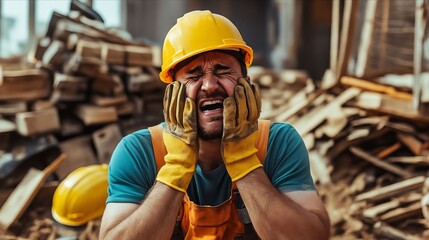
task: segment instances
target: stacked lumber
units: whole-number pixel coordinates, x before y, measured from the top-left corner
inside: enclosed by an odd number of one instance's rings
[[[297,71],[285,70],[276,73],[254,69],[249,72],[260,86],[263,105],[262,116],[275,121],[288,122],[301,134],[308,149],[312,175],[330,215],[332,228],[332,239],[425,239],[429,237],[429,216],[427,208],[429,204],[429,181],[426,174],[429,169],[429,115],[424,115],[413,109],[411,95],[396,88],[344,75],[337,84],[330,88],[317,89],[304,73]],[[268,82],[273,88],[263,87]],[[282,98],[279,92],[283,92],[287,97]]]
[[[79,1],[72,0],[68,16],[53,12],[46,35],[37,40],[26,56],[0,60],[0,235],[6,234],[33,238],[34,233],[27,232],[28,223],[24,222],[23,217],[29,208],[42,195],[48,200],[52,199],[54,189],[69,173],[80,167],[95,164],[108,163],[116,145],[124,135],[141,128],[160,122],[162,118],[162,97],[165,85],[158,78],[160,67],[159,49],[142,42],[135,42],[126,31],[106,28],[101,20],[93,10]],[[42,219],[33,219],[38,227],[35,231],[44,231],[38,239],[52,239],[57,236],[52,228],[38,226],[49,224]],[[95,232],[89,233],[95,240]],[[50,206],[44,210],[50,211]]]

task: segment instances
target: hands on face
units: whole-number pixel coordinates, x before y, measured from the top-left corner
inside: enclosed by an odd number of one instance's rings
[[[168,85],[166,88],[163,101],[165,124],[164,131],[180,139],[187,144],[192,145],[197,145],[197,124],[196,105],[194,101],[186,96],[186,89],[185,85],[181,83],[176,81]]]
[[[261,101],[258,87],[255,85],[249,82],[244,78],[240,78],[235,88],[235,92],[234,97],[229,97],[224,100],[224,108],[223,119],[224,117],[223,141],[227,141],[238,140],[246,137],[257,130],[261,106]]]
[[[177,81],[167,85],[164,97],[164,110],[165,124],[163,134],[164,142],[168,153],[165,157],[165,164],[160,170],[157,176],[157,180],[180,191],[185,192],[192,178],[196,165],[198,157],[197,116],[195,102],[186,96],[186,92],[185,85]],[[239,78],[234,91],[234,96],[226,98],[224,102],[223,116],[222,155],[225,164],[232,181],[236,181],[243,177],[253,170],[262,166],[256,155],[257,151],[255,146],[258,136],[258,119],[260,114],[261,104],[259,92],[258,88],[243,78]]]
[[[191,99],[186,97],[185,86],[177,81],[167,85],[163,101],[164,109],[165,125],[163,131],[163,139],[168,153],[165,157],[165,164],[160,170],[157,176],[157,180],[171,187],[185,193],[192,178],[196,165],[198,157],[197,122],[195,102]]]
[[[258,119],[260,114],[261,102],[258,87],[252,84],[243,78],[240,78],[236,87],[234,97],[229,97],[224,100],[223,121],[222,156],[227,170],[233,182],[239,180],[253,170],[262,166],[257,156],[256,142],[258,138]]]

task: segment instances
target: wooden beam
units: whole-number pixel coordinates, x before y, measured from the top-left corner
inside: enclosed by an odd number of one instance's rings
[[[387,239],[406,240],[417,240],[421,239],[421,238],[411,235],[391,226],[385,223],[381,222],[378,222],[374,224],[374,232],[379,236],[381,236]]]
[[[3,205],[0,211],[0,228],[7,230],[13,223],[21,217],[36,195],[39,190],[42,186],[48,176],[62,163],[65,158],[65,154],[62,154],[54,160],[51,164],[42,171],[34,168],[30,169],[23,179],[14,190]]]
[[[378,1],[367,1],[366,4],[364,24],[362,28],[362,31],[360,40],[360,44],[358,50],[356,66],[355,71],[355,75],[359,77],[363,76],[365,74],[365,70],[367,65],[367,61],[372,38],[373,28],[377,4]]]
[[[406,207],[398,207],[393,210],[386,213],[380,216],[380,220],[390,223],[393,222],[397,222],[405,219],[416,218],[418,217],[416,216],[422,215],[422,209],[420,201],[418,201]]]
[[[297,121],[293,125],[299,133],[303,136],[312,130],[324,121],[331,112],[332,108],[336,106],[341,106],[345,103],[354,98],[360,94],[360,90],[356,88],[348,88],[342,93],[332,101],[325,106],[318,107],[312,110]]]
[[[412,95],[408,93],[399,91],[397,91],[394,87],[376,83],[370,81],[352,77],[348,76],[342,76],[340,82],[343,84],[347,86],[351,86],[359,88],[363,90],[367,90],[367,91],[383,93],[399,99],[411,100],[412,99]]]
[[[398,136],[399,140],[415,155],[421,155],[423,143],[413,136],[412,135],[399,133]]]
[[[405,180],[389,185],[382,187],[357,195],[355,199],[357,201],[365,201],[363,200],[371,201],[375,201],[387,198],[417,189],[421,189],[423,186],[426,178],[423,176],[416,177]]]
[[[336,71],[336,80],[338,81],[339,78],[347,73],[348,62],[350,57],[351,51],[354,44],[354,40],[353,35],[354,35],[355,27],[356,16],[359,9],[359,5],[360,1],[344,1],[344,8],[343,19],[342,23],[340,44],[339,53]]]
[[[340,0],[333,0],[332,3],[331,33],[330,46],[330,68],[333,73],[337,73],[338,57],[338,50],[339,46],[338,43],[339,39],[340,13]],[[335,79],[338,80],[338,79],[335,75]]]
[[[412,173],[394,165],[372,156],[361,149],[357,147],[350,147],[350,150],[354,155],[359,157],[369,162],[378,167],[388,171],[404,178],[409,178],[413,176],[413,173]]]
[[[426,24],[424,24],[426,16],[424,18],[425,12],[425,0],[416,0],[415,11],[415,18],[414,41],[414,56],[413,60],[414,64],[413,63],[414,76],[415,78],[413,84],[413,106],[415,110],[418,110],[421,100],[421,83],[422,79],[420,76],[422,69],[423,45],[423,39],[425,31]]]
[[[394,143],[393,145],[389,146],[378,153],[377,154],[377,158],[383,159],[385,158],[391,154],[395,152],[402,146],[401,143]]]

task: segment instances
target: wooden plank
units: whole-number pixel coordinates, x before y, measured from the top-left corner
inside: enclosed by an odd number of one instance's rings
[[[378,222],[374,224],[374,231],[376,235],[384,237],[383,239],[387,239],[404,240],[418,240],[422,239],[416,236],[412,235],[411,235],[391,226],[385,223],[381,222]]]
[[[378,216],[379,216],[389,211],[397,208],[401,206],[402,205],[406,205],[414,202],[418,202],[422,198],[422,194],[415,192],[411,192],[411,193],[404,196],[401,196],[397,198],[395,198],[387,202],[382,203],[365,209],[363,212],[363,216],[371,219],[375,221],[377,220]]]
[[[412,99],[412,95],[408,93],[399,91],[397,91],[393,86],[389,86],[357,78],[348,76],[342,76],[340,82],[343,84],[347,86],[351,86],[359,88],[363,90],[382,93],[389,95],[393,97],[401,99],[410,100]]]
[[[125,53],[124,48],[122,45],[116,44],[107,43],[103,43],[102,45],[101,52],[101,59],[106,62],[110,64],[114,64],[123,65],[125,62]]]
[[[0,134],[3,133],[11,132],[16,130],[16,124],[13,122],[9,121],[5,119],[0,118]]]
[[[17,130],[21,135],[26,136],[33,136],[39,134],[47,133],[56,131],[60,129],[60,121],[58,112],[56,108],[51,108],[53,109],[49,109],[38,111],[18,113],[16,115],[16,120]]]
[[[36,69],[27,69],[23,70],[7,71],[3,70],[2,73],[3,76],[0,80],[0,100],[34,100],[48,97],[50,93],[51,89],[52,82],[50,78],[48,73],[42,70]]]
[[[421,102],[421,84],[422,80],[421,76],[422,69],[423,47],[423,38],[425,33],[426,21],[426,15],[425,11],[426,9],[426,5],[424,0],[417,0],[415,10],[415,19],[414,40],[414,44],[413,67],[413,71],[415,79],[413,82],[413,105],[412,103],[414,109],[418,109]]]
[[[17,220],[21,217],[34,198],[48,176],[62,163],[65,158],[65,154],[61,154],[47,167],[43,171],[33,168],[30,169],[22,181],[21,181],[8,198],[0,210],[0,228],[6,230]]]
[[[420,201],[419,201],[405,207],[399,207],[380,216],[380,220],[390,223],[395,222],[397,222],[405,219],[416,218],[421,215],[422,215],[422,209]]]
[[[367,1],[366,4],[364,24],[362,28],[362,31],[360,40],[360,44],[358,50],[356,65],[355,70],[355,75],[359,77],[363,76],[365,74],[365,70],[367,65],[368,55],[372,38],[373,28],[374,21],[376,13],[377,1]]]
[[[116,124],[111,124],[107,126],[94,132],[93,131],[92,137],[96,150],[98,159],[100,163],[109,163],[110,161],[111,156],[117,144],[118,144],[122,137],[119,126]]]
[[[313,177],[314,175],[315,181],[321,182],[319,183],[321,184],[329,184],[331,183],[330,172],[328,167],[326,163],[327,161],[326,157],[318,152],[314,150],[309,152],[309,156],[312,175]]]
[[[389,18],[390,12],[389,14],[390,6],[390,1],[382,1],[382,12],[381,31],[382,33],[380,42],[385,43],[386,41],[387,33],[389,29]],[[385,57],[388,53],[387,48],[388,44],[382,44],[380,51],[380,63],[382,68],[385,68]]]
[[[341,32],[341,39],[339,49],[339,53],[337,66],[335,75],[337,82],[339,78],[347,73],[347,69],[353,45],[354,45],[354,39],[353,37],[355,29],[355,25],[357,14],[359,9],[359,5],[360,1],[344,1],[344,9]]]
[[[57,177],[58,175],[59,180],[63,180],[69,174],[74,170],[79,167],[85,166],[98,163],[92,145],[92,139],[90,135],[81,135],[61,142],[60,145],[61,150],[67,155],[67,159],[63,163],[56,171]],[[75,150],[78,149],[78,151]]]
[[[378,153],[377,154],[377,158],[383,159],[385,158],[391,154],[395,152],[402,146],[401,143],[394,143],[393,145],[389,146]]]
[[[388,171],[404,178],[408,178],[413,176],[413,173],[412,173],[394,165],[372,156],[361,149],[357,147],[351,147],[350,150],[353,154],[369,162],[378,167]]]
[[[295,103],[291,105],[287,104],[282,107],[279,108],[268,115],[266,116],[267,118],[274,117],[276,114],[275,121],[284,122],[285,122],[290,118],[302,110],[307,107],[317,99],[321,98],[325,98],[326,96],[321,93],[323,92],[319,92],[309,97],[304,100],[296,101],[299,99],[303,99],[306,95],[305,90],[302,90],[293,96],[290,100],[291,103]]]
[[[340,0],[333,0],[332,3],[332,9],[331,28],[330,49],[330,68],[332,72],[336,73],[338,62],[338,49],[340,21]],[[339,80],[336,78],[335,76],[336,80]]]
[[[405,180],[386,186],[382,187],[357,195],[355,199],[357,201],[362,201],[366,200],[371,201],[375,201],[387,198],[417,189],[421,189],[423,186],[426,178],[423,176],[416,177]]]
[[[336,104],[332,105],[332,112],[334,112],[337,114],[331,114],[327,116],[325,124],[318,128],[316,131],[320,131],[325,135],[332,139],[336,137],[346,126],[348,124],[347,117],[343,111],[341,106],[335,105]]]
[[[301,136],[303,136],[312,130],[323,122],[331,112],[331,109],[338,105],[341,106],[348,101],[359,95],[360,90],[356,88],[348,88],[336,98],[325,106],[318,107],[312,110],[297,121],[293,125]]]
[[[413,108],[411,100],[400,99],[384,94],[373,92],[367,92],[363,92],[360,96],[360,98],[371,96],[374,100],[376,96],[379,100],[378,106],[374,106],[363,101],[358,101],[356,106],[366,110],[372,112],[391,115],[400,118],[400,119],[411,120],[415,121],[416,123],[425,124],[429,123],[429,116],[421,115],[417,110]]]
[[[114,122],[118,120],[117,110],[113,107],[101,107],[93,105],[85,104],[81,104],[76,108],[75,113],[83,122],[86,126]]]
[[[429,166],[429,156],[412,156],[408,157],[390,157],[385,159],[390,162],[409,164],[415,164],[420,165]]]
[[[411,135],[407,134],[403,134],[399,133],[398,136],[399,140],[415,155],[421,155],[423,143],[416,138]]]
[[[63,74],[56,72],[54,76],[53,93],[51,97],[54,102],[61,101],[84,101],[86,98],[87,92],[89,85],[89,79],[85,77],[74,76]]]
[[[0,115],[9,116],[15,116],[15,114],[20,112],[24,112],[28,111],[27,108],[27,103],[24,101],[15,101],[13,102],[6,102],[0,103]]]

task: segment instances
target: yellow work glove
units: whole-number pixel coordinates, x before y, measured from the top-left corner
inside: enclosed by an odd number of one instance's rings
[[[261,163],[257,156],[256,142],[258,138],[258,120],[260,113],[261,105],[261,101],[258,87],[250,83],[244,78],[240,78],[235,88],[234,97],[229,97],[224,100],[223,121],[222,152],[222,156],[227,170],[233,182],[239,180],[250,172],[257,168],[262,167]]]
[[[165,184],[179,191],[186,192],[196,167],[197,159],[197,122],[195,102],[191,99],[186,97],[186,91],[184,85],[177,81],[170,84],[166,87],[165,93],[163,101],[165,124],[163,131],[163,140],[168,153],[165,157],[165,165],[159,171],[156,180]]]

